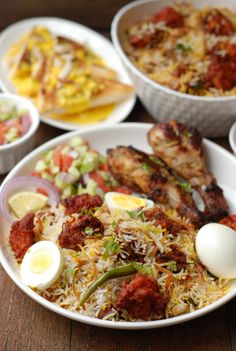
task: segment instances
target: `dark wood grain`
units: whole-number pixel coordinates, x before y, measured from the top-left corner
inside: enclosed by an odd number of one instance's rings
[[[68,320],[45,309],[29,298],[12,283],[1,267],[0,270],[0,350],[8,351],[17,350],[31,351],[52,350],[63,351],[67,350],[76,351],[108,351],[112,350],[121,351],[157,351],[161,350],[176,351],[231,351],[236,350],[236,334],[235,330],[236,320],[236,300],[232,301],[215,312],[189,322],[167,328],[141,331],[126,331],[112,330],[89,326],[73,321]],[[46,125],[42,123],[37,134],[37,146],[63,133],[63,131]],[[126,120],[130,122],[145,122],[152,123],[153,119],[149,116],[138,102],[131,114]],[[230,149],[227,138],[213,140],[225,148]]]
[[[0,350],[5,351],[64,351],[68,350],[75,351],[109,351],[113,350],[120,351],[165,351],[236,351],[236,299],[221,308],[207,315],[189,322],[167,328],[141,331],[125,331],[104,329],[83,324],[61,317],[39,305],[28,297],[15,286],[0,265]],[[83,23],[108,34],[111,20],[115,12],[124,4],[130,2],[123,0],[97,0],[87,1],[71,0],[67,1],[63,0],[52,1],[46,0],[1,0],[1,11],[0,30],[15,21],[32,16],[57,16],[71,19]],[[37,146],[65,132],[42,123],[37,134]],[[135,108],[127,120],[131,122],[154,122],[138,102]],[[222,138],[215,141],[226,149],[230,150],[227,138]],[[4,177],[0,176],[0,184]]]
[[[1,16],[0,29],[2,29],[15,22],[26,18],[40,16],[49,16],[66,18],[100,30],[109,28],[114,15],[121,7],[130,2],[125,0],[91,0],[87,1],[73,0],[59,0],[55,1],[49,0],[8,0],[0,0],[1,12],[5,16]]]

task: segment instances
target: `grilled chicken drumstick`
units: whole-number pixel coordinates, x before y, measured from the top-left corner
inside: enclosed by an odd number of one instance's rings
[[[191,194],[183,190],[180,183],[174,176],[171,171],[159,158],[153,157],[130,146],[129,147],[119,146],[115,148],[107,150],[107,160],[109,169],[113,176],[121,183],[131,188],[135,191],[143,193],[157,202],[168,205],[173,208],[174,208],[183,216],[189,218],[192,223],[197,226],[202,225],[202,215],[196,206],[192,198]]]
[[[170,122],[157,124],[148,132],[148,140],[156,156],[160,157],[161,159],[179,175],[189,182],[199,193],[204,203],[205,207],[204,212],[205,216],[208,221],[217,221],[227,215],[228,207],[221,188],[217,185],[216,180],[212,174],[208,171],[204,162],[203,155],[202,138],[199,132],[193,128],[189,128],[182,124],[175,121],[168,121]]]

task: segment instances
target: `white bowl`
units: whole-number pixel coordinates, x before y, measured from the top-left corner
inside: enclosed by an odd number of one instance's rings
[[[16,93],[16,90],[9,76],[9,70],[6,63],[6,54],[11,46],[18,41],[35,26],[45,26],[53,33],[87,45],[104,60],[108,67],[112,68],[117,72],[118,78],[121,82],[131,85],[133,85],[116,52],[110,41],[100,34],[83,25],[65,19],[50,17],[36,17],[23,20],[13,24],[0,33],[0,87],[5,92],[12,93]],[[129,114],[133,108],[136,100],[135,94],[127,99],[117,104],[107,119],[96,124],[97,125],[115,124],[124,120]],[[64,120],[54,119],[47,115],[41,115],[40,118],[44,122],[55,127],[67,130],[84,129],[88,127],[88,125],[83,125],[76,122],[74,123]]]
[[[125,30],[136,22],[149,16],[166,6],[173,4],[173,0],[142,0],[129,3],[118,11],[113,20],[111,30],[112,40],[116,50],[125,66],[136,89],[137,94],[147,111],[158,121],[166,121],[171,119],[175,119],[179,121],[198,128],[205,136],[214,137],[219,137],[227,135],[230,127],[236,119],[236,96],[222,97],[207,97],[195,96],[178,92],[163,86],[153,81],[140,71],[129,59],[123,49],[122,45],[125,35]],[[223,7],[228,7],[236,12],[236,2],[233,0],[215,0],[213,4],[211,0],[192,0],[192,5],[197,8],[201,8],[206,6]]]
[[[39,125],[39,116],[37,111],[31,101],[25,98],[17,96],[12,94],[2,93],[0,96],[0,101],[9,101],[14,103],[19,109],[23,109],[29,112],[31,120],[31,124],[28,130],[21,138],[14,142],[4,145],[0,145],[0,174],[5,174],[17,164],[28,152],[32,150],[35,144],[35,134]]]
[[[231,126],[229,134],[229,142],[234,154],[236,155],[236,122]]]
[[[221,306],[228,301],[236,296],[236,279],[231,281],[232,289],[222,298],[208,306],[193,312],[167,319],[150,321],[126,322],[116,322],[97,319],[64,309],[48,301],[24,284],[21,279],[16,266],[15,260],[9,251],[8,246],[9,227],[0,214],[0,261],[7,273],[17,286],[38,303],[51,310],[66,317],[85,323],[102,327],[121,329],[143,329],[164,327],[184,322],[201,316]],[[11,172],[6,178],[3,183],[0,192],[6,182],[16,176],[28,174],[31,172],[37,161],[45,151],[55,147],[60,144],[66,143],[73,137],[77,135],[90,141],[92,147],[105,154],[107,148],[111,148],[120,145],[131,145],[144,151],[151,152],[150,146],[147,141],[147,133],[152,126],[151,124],[131,123],[123,123],[118,125],[110,126],[95,127],[82,131],[76,131],[62,135],[46,143],[35,150],[22,160]],[[204,140],[204,151],[209,169],[213,172],[223,189],[230,208],[230,213],[236,213],[236,205],[235,201],[236,195],[236,184],[235,180],[236,168],[236,160],[234,156],[219,146],[208,140]]]

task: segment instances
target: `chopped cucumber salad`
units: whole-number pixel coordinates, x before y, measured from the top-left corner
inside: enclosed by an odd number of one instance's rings
[[[28,130],[31,124],[31,119],[27,111],[18,109],[16,105],[12,102],[4,100],[0,100],[0,145],[8,144],[16,141],[22,137]]]
[[[70,196],[78,194],[87,193],[91,195],[102,195],[106,192],[113,190],[116,191],[123,190],[109,172],[107,166],[105,157],[90,147],[88,142],[79,137],[75,137],[67,144],[60,145],[44,153],[41,159],[37,162],[33,173],[32,174],[53,183],[58,189],[62,198],[70,197]]]

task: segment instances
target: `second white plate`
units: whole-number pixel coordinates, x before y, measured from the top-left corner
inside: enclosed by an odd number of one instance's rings
[[[37,25],[45,26],[54,33],[76,41],[81,42],[87,45],[96,53],[103,58],[107,65],[118,73],[118,78],[121,82],[132,85],[128,75],[122,65],[110,41],[101,35],[85,26],[64,19],[49,17],[37,17],[23,20],[12,25],[5,29],[0,35],[0,87],[4,92],[13,93],[17,93],[11,81],[6,63],[5,56],[12,44],[17,42],[21,37],[31,30],[31,28]],[[118,104],[107,119],[98,123],[100,125],[110,125],[118,123],[124,120],[130,113],[134,106],[136,98],[134,96]],[[45,116],[41,116],[42,121],[50,125],[66,130],[83,129],[88,127],[88,125],[73,123],[55,119]]]

